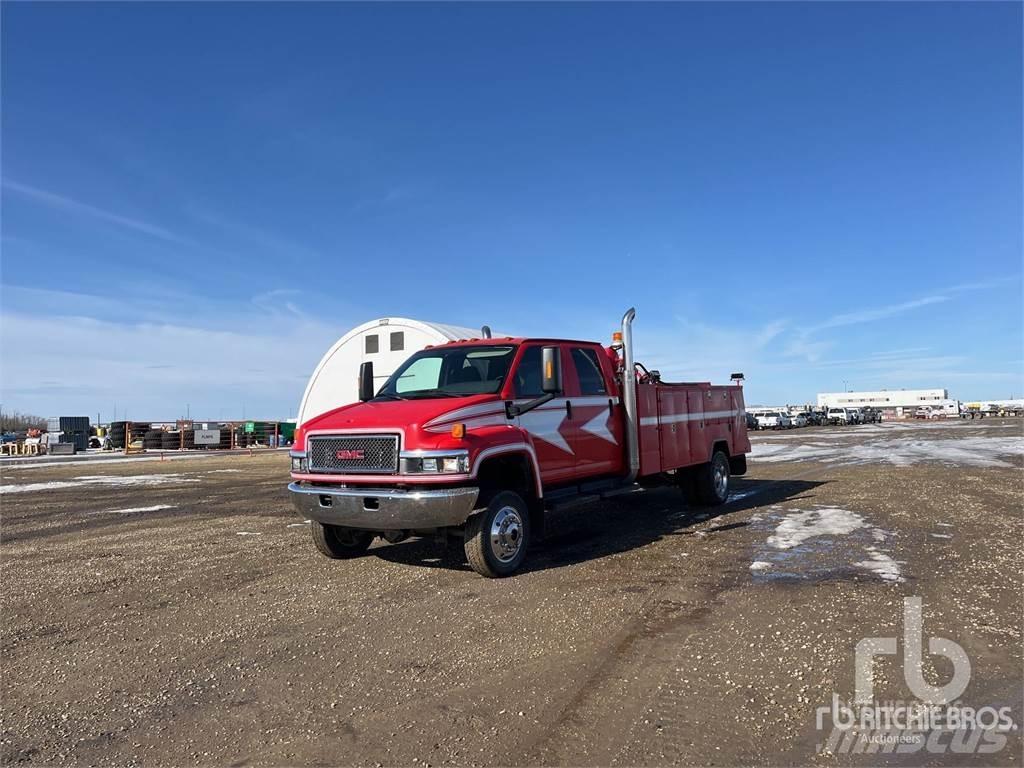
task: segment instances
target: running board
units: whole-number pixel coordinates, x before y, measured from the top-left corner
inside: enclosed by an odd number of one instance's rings
[[[599,481],[599,482],[555,490],[545,495],[544,502],[545,510],[556,512],[599,501],[644,491],[643,487],[634,483],[626,484],[611,482]]]

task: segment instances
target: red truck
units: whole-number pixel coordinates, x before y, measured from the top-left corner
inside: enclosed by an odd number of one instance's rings
[[[730,476],[745,474],[748,439],[740,374],[733,374],[734,384],[668,383],[634,360],[631,328],[636,310],[628,310],[610,348],[594,342],[524,338],[475,338],[428,347],[414,354],[374,393],[372,363],[363,363],[360,372],[360,401],[316,416],[299,426],[291,455],[291,494],[298,512],[311,521],[313,539],[320,552],[331,558],[349,558],[365,551],[377,535],[393,543],[410,536],[435,535],[461,545],[473,570],[489,578],[511,575],[523,564],[529,544],[557,508],[663,484],[679,485],[693,504],[718,505],[727,502]]]

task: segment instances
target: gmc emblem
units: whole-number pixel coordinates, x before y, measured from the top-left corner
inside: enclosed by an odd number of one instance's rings
[[[365,460],[364,450],[360,449],[355,449],[353,450],[338,450],[336,453],[336,459],[341,460]]]

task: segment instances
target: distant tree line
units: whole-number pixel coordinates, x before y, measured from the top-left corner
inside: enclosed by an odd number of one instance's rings
[[[0,409],[0,432],[15,432],[22,431],[32,428],[45,429],[47,421],[44,417],[28,414],[21,413],[17,411],[6,412]]]

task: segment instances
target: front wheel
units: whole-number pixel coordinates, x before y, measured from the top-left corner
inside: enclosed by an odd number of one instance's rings
[[[316,547],[324,556],[334,559],[345,559],[355,557],[364,553],[373,541],[374,536],[372,532],[320,523],[312,520],[311,525],[312,538]]]
[[[728,457],[723,451],[716,451],[712,457],[711,461],[697,468],[696,487],[698,501],[705,506],[717,506],[725,503],[728,499],[730,473]]]
[[[466,522],[464,530],[464,551],[469,564],[478,573],[491,579],[510,575],[520,568],[525,559],[530,535],[529,515],[526,502],[516,492],[502,491],[493,496],[486,507],[475,514]]]

